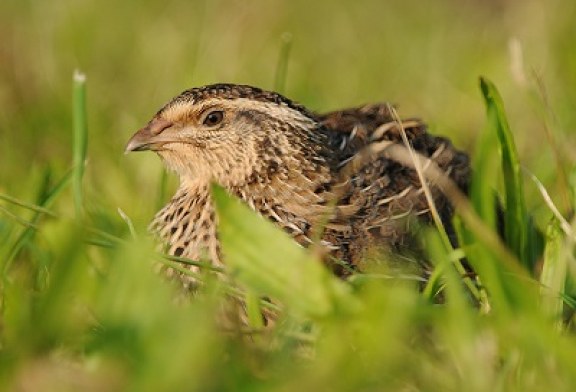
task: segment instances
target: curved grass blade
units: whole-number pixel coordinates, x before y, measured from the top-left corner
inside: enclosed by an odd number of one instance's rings
[[[485,78],[480,78],[481,88],[486,105],[489,129],[497,135],[501,154],[501,169],[503,174],[505,206],[504,217],[504,224],[505,238],[508,245],[528,270],[533,270],[534,257],[529,253],[527,245],[529,220],[524,195],[521,168],[512,133],[507,120],[502,99],[494,84]]]
[[[23,247],[31,240],[35,233],[35,229],[32,227],[37,227],[39,221],[44,214],[40,211],[36,211],[32,218],[29,222],[31,226],[25,227],[18,237],[13,245],[9,249],[7,256],[2,258],[3,260],[3,265],[1,265],[2,275],[4,279],[13,261]],[[39,194],[37,204],[40,208],[45,209],[49,207],[60,193],[68,184],[72,176],[72,170],[68,171],[53,187],[50,187],[51,172],[48,168],[45,173],[43,182],[39,190]]]
[[[1,213],[16,222],[25,227],[28,227],[32,229],[37,230],[38,228],[37,226],[29,222],[24,219],[13,213],[9,210],[2,206],[0,206],[0,213]]]
[[[505,224],[504,243],[518,261],[511,263],[502,258],[502,254],[487,242],[483,241],[480,234],[467,225],[455,224],[462,247],[465,251],[470,263],[489,294],[491,307],[495,309],[499,309],[499,313],[533,307],[538,300],[537,286],[528,273],[531,269],[527,252],[527,241],[530,223],[526,210],[519,162],[513,139],[505,115],[501,98],[493,84],[485,79],[481,79],[481,89],[486,103],[487,113],[487,128],[479,142],[474,158],[474,177],[470,189],[470,196],[474,209],[485,225],[485,229],[490,230],[492,236],[497,236],[501,229],[500,224]],[[502,223],[498,218],[499,206],[495,192],[499,175],[505,183],[504,193],[505,209]]]
[[[17,206],[37,212],[42,213],[48,215],[52,217],[56,217],[56,214],[49,210],[45,208],[29,203],[22,201],[10,196],[0,193],[0,199]]]

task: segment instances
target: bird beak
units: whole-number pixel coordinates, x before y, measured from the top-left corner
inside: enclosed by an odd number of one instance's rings
[[[143,128],[139,130],[131,137],[126,146],[125,151],[126,154],[134,151],[156,150],[169,141],[161,137],[162,132],[173,125],[172,123],[166,120],[155,118]]]

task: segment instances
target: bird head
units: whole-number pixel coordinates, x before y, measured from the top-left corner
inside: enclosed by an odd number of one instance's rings
[[[206,182],[215,181],[225,186],[236,186],[248,181],[255,171],[264,170],[271,165],[277,167],[301,151],[304,144],[301,138],[307,138],[318,125],[313,115],[303,107],[278,94],[249,86],[226,84],[216,84],[184,91],[159,110],[146,126],[137,131],[127,143],[126,152],[149,150],[156,152],[170,169],[179,174],[182,182]]]

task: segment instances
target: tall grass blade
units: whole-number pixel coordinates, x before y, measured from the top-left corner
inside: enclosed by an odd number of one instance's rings
[[[73,188],[75,207],[77,217],[80,217],[83,211],[83,207],[84,203],[83,199],[82,180],[84,173],[87,149],[87,134],[86,91],[86,78],[84,74],[76,70],[73,79],[73,132],[74,136],[73,147]]]
[[[474,156],[474,177],[470,189],[470,198],[476,212],[486,226],[483,230],[489,229],[494,237],[501,229],[497,211],[501,208],[497,201],[496,192],[500,172],[505,183],[504,198],[506,204],[503,220],[507,231],[504,235],[504,242],[514,255],[516,260],[510,260],[507,252],[497,252],[494,246],[481,239],[485,236],[473,230],[473,226],[456,224],[461,244],[465,250],[469,261],[488,291],[493,308],[505,312],[532,306],[538,300],[537,283],[528,276],[526,249],[530,221],[527,216],[520,174],[520,168],[512,134],[508,126],[501,99],[495,87],[485,79],[481,79],[481,89],[486,102],[487,112],[487,128],[480,140]]]
[[[501,155],[501,169],[503,174],[505,206],[504,217],[504,227],[506,242],[528,270],[532,270],[534,259],[528,251],[527,245],[528,233],[528,216],[525,202],[522,178],[521,168],[512,133],[507,120],[502,99],[494,84],[485,78],[481,78],[480,83],[487,110],[488,124],[491,131],[495,132],[498,138]]]

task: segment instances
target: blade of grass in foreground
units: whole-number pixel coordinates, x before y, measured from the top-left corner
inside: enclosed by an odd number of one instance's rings
[[[528,222],[521,180],[519,176],[520,167],[514,145],[513,137],[508,126],[500,97],[496,89],[491,83],[481,79],[481,88],[486,101],[487,111],[487,128],[478,143],[473,162],[474,175],[470,190],[470,196],[474,209],[485,225],[484,230],[490,230],[491,238],[498,235],[500,223],[497,218],[498,205],[496,195],[497,179],[502,177],[506,184],[504,191],[505,209],[504,223],[509,234],[505,235],[504,244],[516,256],[509,260],[507,248],[504,253],[498,252],[494,245],[485,241],[486,237],[469,225],[467,221],[455,223],[461,245],[465,250],[469,261],[490,295],[491,303],[495,309],[499,309],[500,313],[530,307],[538,300],[537,284],[527,273],[525,253],[527,226]],[[498,149],[502,150],[502,154],[498,154]]]
[[[308,252],[293,241],[288,235],[229,195],[220,187],[214,185],[212,191],[217,209],[219,234],[225,259],[231,275],[258,295],[268,295],[281,301],[297,313],[306,317],[326,317],[341,311],[354,311],[358,305],[345,284],[336,278],[316,259]]]
[[[84,174],[87,146],[87,125],[86,102],[86,85],[85,87],[86,78],[84,74],[76,70],[73,79],[73,130],[74,134],[73,155],[73,187],[75,207],[77,217],[81,216],[83,209],[83,203],[82,180]]]
[[[48,215],[52,217],[56,217],[56,214],[49,210],[33,204],[22,201],[10,196],[4,194],[0,194],[0,199],[23,208]]]
[[[50,188],[51,170],[47,168],[43,180],[39,190],[39,194],[36,205],[42,209],[48,209],[55,199],[67,185],[71,178],[72,171],[67,172],[63,177],[54,187]],[[10,248],[8,255],[3,259],[4,261],[2,267],[2,278],[5,278],[8,271],[13,261],[25,244],[31,239],[35,232],[35,228],[43,214],[43,211],[35,211],[35,213],[30,221],[31,226],[25,227],[14,243]]]
[[[506,241],[508,245],[528,270],[532,270],[532,258],[527,253],[528,223],[529,219],[527,213],[524,196],[521,168],[512,133],[507,120],[502,99],[494,84],[485,78],[480,78],[481,88],[486,105],[490,132],[495,132],[498,138],[501,155],[501,169],[503,174],[505,205],[504,220]]]
[[[569,256],[565,250],[572,248],[564,243],[562,232],[558,220],[553,220],[548,226],[546,236],[546,246],[544,254],[544,259],[540,281],[542,283],[541,294],[543,311],[550,316],[557,320],[559,328],[562,326],[563,297],[568,268],[568,260]]]
[[[474,152],[473,163],[474,177],[468,193],[474,210],[485,226],[482,230],[489,231],[494,237],[498,233],[496,214],[497,208],[495,191],[497,183],[495,174],[498,169],[497,157],[495,152],[496,136],[492,129],[485,129],[478,141]],[[464,219],[454,218],[454,226],[458,234],[460,245],[465,248],[467,257],[473,268],[490,292],[490,302],[494,301],[496,305],[506,303],[506,295],[503,289],[503,283],[497,258],[489,252],[491,248],[482,242],[478,233],[473,230]],[[484,313],[488,311],[493,305],[483,306]],[[514,263],[519,264],[515,258]]]

